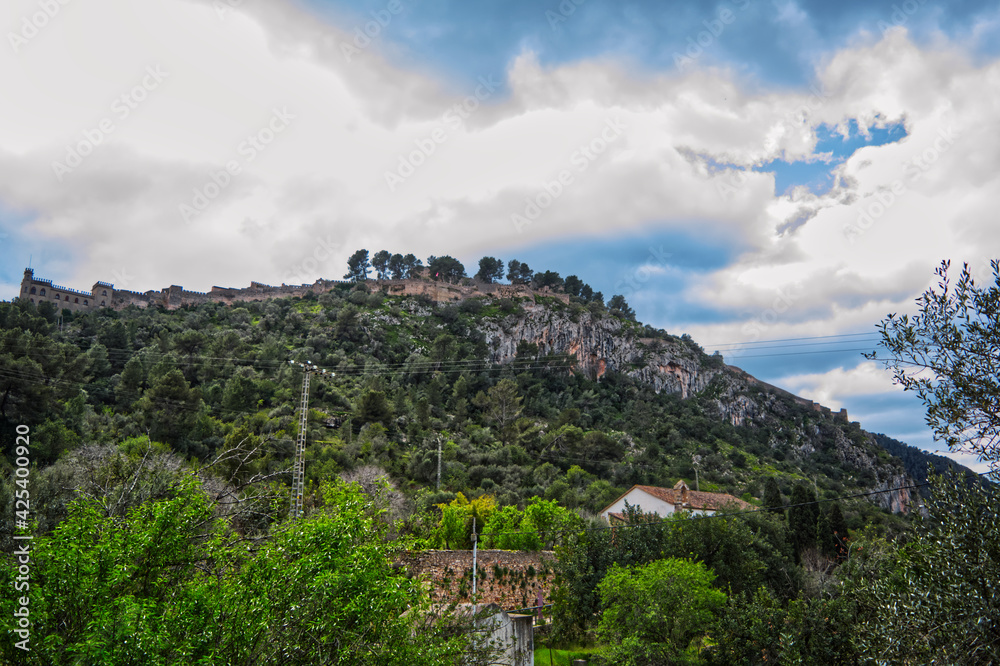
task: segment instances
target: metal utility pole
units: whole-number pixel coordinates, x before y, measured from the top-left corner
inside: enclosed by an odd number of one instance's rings
[[[440,435],[437,437],[438,449],[437,474],[436,491],[440,491],[441,471],[442,447]]]
[[[478,611],[477,596],[477,547],[478,537],[476,529],[476,518],[473,516],[473,529],[472,533],[473,553],[472,591],[472,596],[474,607],[474,618]]]
[[[303,385],[301,395],[299,431],[296,446],[293,464],[293,472],[289,518],[294,519],[303,516],[304,474],[304,458],[307,435],[308,401],[310,375],[315,374],[325,375],[327,371],[309,363],[297,363],[289,360],[290,365],[299,365],[304,371]]]

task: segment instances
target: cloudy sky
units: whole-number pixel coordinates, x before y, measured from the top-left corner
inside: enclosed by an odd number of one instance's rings
[[[941,260],[968,261],[982,277],[1000,236],[995,216],[1000,197],[1000,10],[993,2],[885,2],[512,0],[473,2],[447,0],[3,0],[0,26],[0,298],[13,298],[28,260],[39,276],[84,289],[101,279],[138,292],[176,284],[198,291],[259,281],[276,284],[343,276],[347,256],[357,248],[456,256],[472,271],[483,254],[524,261],[534,268],[578,275],[606,295],[624,293],[642,320],[677,334],[684,332],[760,378],[849,413],[866,428],[934,449],[918,402],[895,389],[882,367],[859,356],[875,346],[875,326],[887,313],[910,311]]]

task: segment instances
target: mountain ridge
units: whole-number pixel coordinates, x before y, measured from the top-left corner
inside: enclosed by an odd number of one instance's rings
[[[598,302],[518,285],[451,284],[417,280],[339,283],[323,293],[239,303],[202,302],[167,308],[165,304],[81,313],[63,310],[63,330],[56,330],[57,313],[52,303],[13,305],[47,321],[48,335],[89,364],[86,392],[67,402],[62,448],[102,430],[139,434],[144,431],[189,455],[205,456],[236,432],[277,438],[269,466],[285,459],[291,451],[297,381],[286,360],[305,360],[339,372],[337,389],[316,387],[314,413],[328,416],[310,423],[313,461],[307,468],[317,482],[329,470],[376,462],[413,487],[433,485],[437,460],[421,444],[442,436],[455,445],[442,463],[448,492],[495,493],[508,504],[539,495],[590,508],[631,484],[670,485],[699,471],[705,488],[718,487],[739,496],[761,496],[763,480],[776,475],[787,494],[795,483],[809,483],[825,496],[869,492],[874,504],[892,512],[907,512],[914,483],[901,461],[888,455],[873,436],[840,414],[762,381],[702,349],[693,339],[644,325]],[[499,379],[512,378],[525,412],[514,423],[492,421],[485,406]],[[351,424],[324,435],[319,429],[343,422]],[[703,460],[698,471],[692,465],[692,456]]]

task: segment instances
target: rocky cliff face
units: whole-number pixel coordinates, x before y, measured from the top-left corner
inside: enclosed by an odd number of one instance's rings
[[[800,459],[818,455],[836,456],[845,474],[864,479],[871,491],[888,491],[913,484],[900,461],[887,455],[876,443],[873,436],[848,423],[847,412],[833,413],[827,408],[760,381],[741,370],[707,356],[691,342],[676,338],[640,338],[636,327],[612,317],[598,317],[590,313],[530,304],[519,314],[483,321],[480,328],[490,348],[492,362],[503,363],[515,360],[520,343],[536,344],[539,355],[566,354],[575,358],[577,369],[599,380],[608,370],[621,373],[660,392],[675,393],[686,399],[696,397],[703,401],[708,411],[737,427],[766,428],[771,434],[771,446]],[[868,499],[887,510],[907,512],[910,500],[909,489],[872,494]],[[853,428],[851,438],[844,432]]]
[[[541,305],[527,305],[523,315],[513,315],[499,321],[487,321],[480,328],[492,350],[491,361],[504,364],[515,358],[519,344],[523,342],[537,345],[539,355],[567,354],[576,358],[578,369],[599,380],[608,370],[619,372],[651,386],[658,392],[679,393],[685,398],[702,391],[719,371],[702,367],[701,352],[679,340],[641,339],[619,320],[612,317],[597,318],[588,311],[572,315],[564,311],[560,312]]]

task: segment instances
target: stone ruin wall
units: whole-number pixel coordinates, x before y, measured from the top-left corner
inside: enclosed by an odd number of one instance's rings
[[[538,606],[538,593],[541,592],[543,605],[551,603],[554,573],[555,555],[552,551],[530,552],[525,551],[479,550],[477,554],[477,582],[478,604],[494,603],[508,611]],[[435,550],[404,553],[398,562],[413,578],[424,578],[430,586],[432,601],[444,603],[471,601],[473,551],[457,550]]]
[[[247,288],[213,287],[208,293],[191,291],[175,284],[161,290],[141,292],[113,288],[109,283],[96,283],[111,292],[106,305],[116,310],[131,306],[141,308],[161,306],[169,310],[206,303],[222,303],[228,305],[236,303],[262,301],[287,297],[301,297],[312,294],[320,295],[329,291],[339,284],[353,284],[349,281],[320,279],[311,284],[273,286],[254,282]],[[513,297],[527,297],[538,295],[556,298],[565,303],[569,303],[569,295],[553,292],[547,288],[537,291],[521,285],[488,284],[475,282],[467,277],[459,284],[432,281],[427,276],[403,280],[370,280],[365,283],[373,290],[380,290],[389,295],[426,296],[438,302],[452,302],[478,296]],[[103,298],[98,299],[95,292],[88,293],[56,286],[60,291],[88,299],[88,304],[61,301],[58,306],[78,310],[100,309]],[[51,281],[35,278],[32,271],[26,270],[20,297],[28,297],[31,287],[53,289]]]

